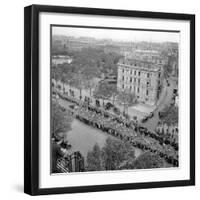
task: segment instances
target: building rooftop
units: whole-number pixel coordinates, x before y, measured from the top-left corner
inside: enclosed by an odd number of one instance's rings
[[[158,71],[160,70],[160,66],[159,65],[154,63],[154,62],[144,60],[134,59],[128,59],[122,58],[124,59],[120,59],[120,62],[119,60],[118,65],[122,66],[141,70],[154,71]]]
[[[158,51],[154,50],[145,50],[141,49],[137,49],[133,51],[137,53],[141,53],[154,54],[160,54]]]

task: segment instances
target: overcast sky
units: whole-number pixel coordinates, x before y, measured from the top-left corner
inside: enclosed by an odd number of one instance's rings
[[[157,42],[167,42],[165,41],[172,42],[179,42],[179,33],[169,32],[163,32],[147,31],[127,30],[122,30],[102,29],[88,28],[84,28],[58,27],[53,27],[52,30],[53,35],[64,35],[68,36],[81,37],[81,36],[86,37],[93,37],[97,39],[111,39],[115,40],[132,41],[138,41]]]

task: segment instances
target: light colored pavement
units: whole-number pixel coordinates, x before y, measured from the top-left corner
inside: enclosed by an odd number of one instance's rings
[[[80,151],[86,159],[87,155],[87,152],[91,150],[96,142],[97,143],[98,143],[101,148],[105,143],[105,141],[108,136],[108,135],[103,132],[85,124],[75,119],[74,118],[72,125],[72,130],[67,133],[66,135],[67,139],[72,146],[72,150],[75,151]],[[66,108],[69,108],[69,105],[72,104],[65,100],[60,98],[58,101],[60,105],[61,105]],[[135,156],[138,157],[143,152],[141,149],[137,148],[135,148]],[[165,160],[164,162],[165,167],[172,167],[172,165],[167,163]],[[173,93],[173,87],[170,89],[169,87],[169,91],[171,90]],[[152,118],[151,120],[156,120],[156,118]],[[170,95],[169,97],[166,99],[170,99]]]
[[[71,152],[72,151],[80,151],[83,155],[85,159],[85,163],[87,160],[87,155],[88,151],[91,151],[94,145],[97,143],[101,149],[103,147],[105,143],[107,138],[110,137],[114,139],[116,139],[115,137],[111,136],[100,130],[87,125],[83,123],[76,119],[74,119],[71,126],[72,129],[68,132],[67,132],[65,137],[72,146]],[[74,104],[60,98],[58,101],[60,105],[66,108],[67,109],[70,107],[68,106]],[[138,157],[143,152],[141,149],[137,148],[135,148],[135,156]]]
[[[159,121],[159,117],[158,115],[159,111],[161,111],[167,106],[169,106],[172,101],[173,93],[173,91],[176,87],[176,82],[174,80],[170,79],[168,79],[170,86],[167,86],[166,82],[166,80],[164,84],[165,84],[166,89],[160,100],[158,101],[158,105],[156,109],[154,111],[154,116],[146,121],[147,122],[143,123],[145,127],[147,127],[149,130],[154,131],[155,131],[155,129]]]
[[[132,119],[132,116],[137,116],[138,120],[139,120],[145,116],[147,115],[147,113],[154,111],[154,116],[146,121],[146,122],[142,124],[144,126],[148,128],[149,130],[154,131],[155,131],[155,127],[156,128],[159,121],[158,113],[163,110],[166,106],[170,105],[171,101],[172,101],[173,91],[176,87],[176,81],[172,79],[168,79],[170,85],[168,87],[166,81],[164,81],[163,89],[156,107],[146,108],[142,105],[137,105],[134,107],[128,109],[128,113],[131,117]],[[64,101],[59,102],[62,104],[68,104],[67,106],[69,106],[71,103]],[[122,112],[123,110],[123,106],[118,106]],[[65,106],[66,106],[66,105],[62,105]]]

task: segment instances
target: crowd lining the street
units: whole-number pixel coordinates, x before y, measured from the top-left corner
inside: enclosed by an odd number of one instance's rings
[[[167,134],[161,135],[148,131],[146,128],[141,126],[133,121],[124,118],[110,113],[102,109],[88,104],[69,96],[58,93],[60,97],[75,104],[77,106],[73,109],[71,111],[77,119],[84,123],[99,129],[105,132],[126,142],[130,142],[133,146],[143,150],[144,151],[150,151],[157,154],[161,157],[165,159],[169,163],[175,165],[173,166],[178,166],[178,145],[172,137]]]

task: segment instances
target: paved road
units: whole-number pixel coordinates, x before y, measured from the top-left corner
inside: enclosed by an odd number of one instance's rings
[[[92,149],[93,145],[96,143],[100,144],[98,145],[100,146],[104,145],[105,141],[108,136],[108,135],[101,131],[93,128],[93,127],[86,125],[77,120],[74,120],[72,125],[72,129],[71,131],[67,133],[68,140],[72,145],[73,150],[77,150],[81,151],[86,159],[87,152]],[[60,98],[58,101],[59,103],[60,104],[66,108],[69,108],[69,105],[73,104],[65,100]],[[137,148],[135,148],[135,151],[136,157],[140,155],[143,151],[141,149]],[[164,167],[172,167],[173,165],[166,162],[164,162]],[[156,118],[154,117],[148,122],[150,125],[150,122],[154,125]],[[168,101],[164,101],[163,104],[159,106],[161,107],[164,106],[164,102],[166,103]],[[168,90],[173,92],[173,86],[172,89],[168,88]],[[169,97],[163,99],[170,99],[170,94]]]
[[[171,103],[173,95],[173,91],[175,87],[176,89],[176,82],[174,80],[170,79],[168,79],[170,86],[167,86],[167,84],[165,80],[164,83],[164,87],[166,87],[166,89],[162,95],[161,99],[159,103],[159,104],[154,112],[154,118],[153,116],[150,120],[149,118],[145,123],[142,124],[150,130],[154,132],[159,120],[158,113],[160,111],[161,111],[167,106]]]
[[[118,139],[116,137],[109,135],[104,132],[100,130],[87,125],[82,122],[78,120],[74,119],[72,123],[72,128],[70,131],[66,133],[66,138],[72,146],[72,151],[80,151],[83,156],[84,156],[86,162],[87,158],[87,155],[88,151],[91,151],[94,145],[97,143],[100,147],[101,148],[103,147],[105,143],[107,138],[110,137],[114,139]],[[69,105],[71,105],[74,103],[71,103],[65,100],[60,98],[58,101],[60,105],[61,105],[67,109],[69,109]],[[139,155],[143,153],[144,152],[140,149],[139,148],[135,148],[135,156],[138,157]]]

